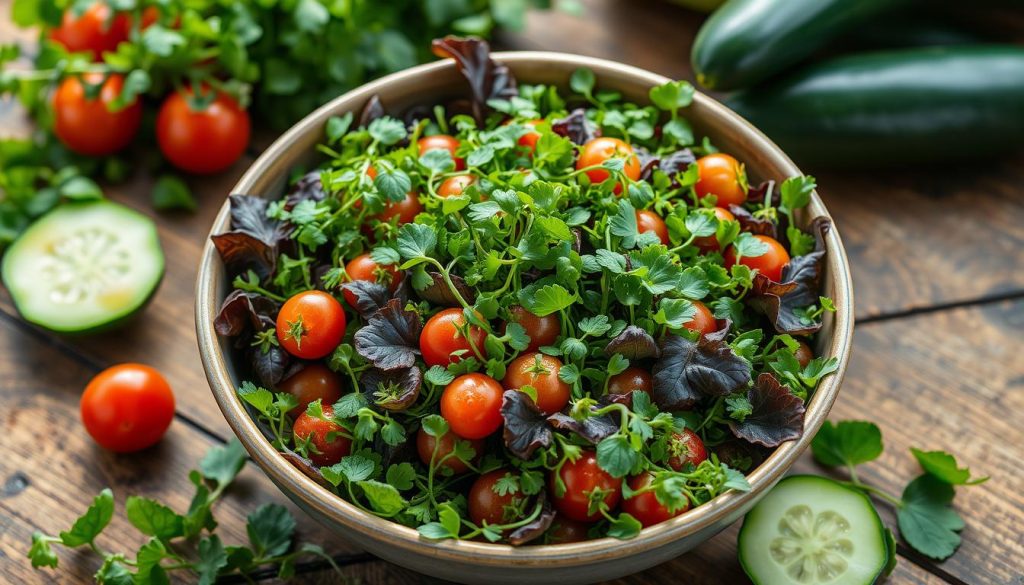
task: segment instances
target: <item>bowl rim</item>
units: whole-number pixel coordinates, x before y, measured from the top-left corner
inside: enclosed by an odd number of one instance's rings
[[[834,222],[826,237],[827,261],[835,289],[833,296],[838,310],[833,316],[832,348],[839,368],[822,381],[807,405],[802,437],[777,447],[762,463],[746,476],[751,488],[749,492],[731,491],[666,522],[645,529],[636,537],[627,541],[607,537],[586,542],[523,547],[458,540],[429,540],[421,537],[416,530],[363,511],[326,489],[288,462],[265,437],[236,394],[213,324],[221,299],[216,298],[218,281],[223,277],[223,266],[208,236],[204,247],[196,285],[195,322],[202,363],[214,397],[226,420],[254,460],[281,490],[300,496],[307,509],[352,532],[411,553],[480,566],[521,566],[542,563],[547,567],[570,567],[627,556],[667,545],[676,540],[698,533],[735,514],[782,478],[809,443],[826,418],[838,392],[849,360],[853,331],[853,293],[848,260]],[[365,84],[331,100],[299,121],[270,145],[245,172],[230,192],[247,194],[263,175],[279,171],[279,161],[295,140],[311,132],[319,134],[339,102],[361,103],[392,82],[433,74],[456,66],[448,59],[409,68]],[[538,51],[493,52],[492,56],[515,70],[518,65],[536,61],[562,68],[589,67],[600,78],[613,73],[640,86],[655,86],[670,81],[668,77],[614,61],[566,53]],[[748,122],[698,90],[693,99],[709,116],[730,124],[745,135],[758,141],[768,161],[789,176],[803,174],[781,149]],[[212,226],[210,235],[226,231],[229,221],[229,203],[226,199]],[[831,217],[815,191],[808,209],[812,215]]]

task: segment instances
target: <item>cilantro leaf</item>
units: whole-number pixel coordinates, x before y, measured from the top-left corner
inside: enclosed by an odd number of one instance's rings
[[[633,538],[640,532],[642,526],[638,520],[628,513],[620,513],[610,524],[608,530],[608,536],[614,538],[625,540]]]
[[[392,516],[400,512],[407,506],[407,502],[400,494],[394,486],[374,480],[366,480],[357,482],[375,512],[385,517]]]
[[[95,498],[84,514],[76,520],[70,529],[60,533],[61,542],[66,546],[73,547],[91,543],[102,532],[112,519],[114,508],[113,494],[109,488],[101,491]]]
[[[651,102],[660,109],[666,111],[674,113],[679,109],[688,106],[692,101],[696,89],[689,82],[680,80],[681,81],[670,81],[658,86],[651,88],[649,95]]]
[[[137,496],[129,496],[126,501],[126,517],[138,530],[144,534],[166,540],[183,535],[183,517],[164,505],[153,500]]]
[[[799,176],[787,178],[780,186],[781,202],[780,209],[786,213],[791,213],[795,210],[804,207],[809,204],[811,195],[816,187],[816,181],[814,177],[810,176]]]
[[[988,477],[972,479],[969,468],[959,468],[954,456],[943,451],[923,451],[916,448],[911,448],[911,452],[920,464],[924,471],[936,478],[951,485],[976,485],[988,481]]]
[[[429,257],[437,243],[437,236],[433,229],[425,225],[413,223],[405,223],[399,229],[397,239],[397,248],[402,257],[407,260]]]
[[[628,437],[617,433],[605,438],[598,443],[596,451],[598,464],[604,470],[616,478],[626,477],[636,467],[640,460],[640,453],[632,446]]]
[[[637,219],[635,210],[628,200],[619,200],[618,208],[615,214],[610,217],[609,223],[611,234],[622,238],[622,246],[627,249],[636,247],[640,235],[638,230]]]
[[[199,585],[212,585],[216,582],[219,571],[228,565],[228,559],[224,547],[220,539],[217,535],[212,535],[201,540],[198,545],[199,558],[195,563],[195,569],[199,574]]]
[[[246,463],[247,453],[237,438],[233,438],[223,445],[212,447],[200,462],[199,469],[203,476],[221,486],[231,483]]]
[[[531,313],[539,317],[543,317],[563,310],[574,304],[577,299],[576,294],[570,294],[563,286],[556,284],[549,284],[532,290],[528,287],[521,290],[519,296],[520,303]]]
[[[296,523],[290,512],[283,505],[269,503],[261,506],[247,516],[247,531],[251,545],[258,557],[273,557],[286,553],[291,546]]]
[[[874,460],[883,452],[883,446],[881,432],[877,425],[864,421],[842,421],[836,424],[826,421],[812,441],[811,445],[814,458],[823,465],[832,467],[841,466],[853,466]]]
[[[51,545],[53,541],[52,537],[45,536],[42,532],[37,531],[33,533],[31,547],[27,556],[31,561],[32,568],[49,567],[57,567],[59,562],[57,555],[53,551]]]
[[[953,554],[960,544],[961,540],[958,532],[964,528],[964,522],[950,505],[954,496],[954,488],[931,474],[924,474],[912,481],[905,489],[902,495],[903,505],[898,509],[897,517],[901,535],[912,548],[924,555],[937,560],[943,560]]]
[[[389,467],[386,473],[386,482],[399,490],[407,490],[413,487],[416,476],[415,468],[409,462],[403,462],[398,464],[394,464]]]

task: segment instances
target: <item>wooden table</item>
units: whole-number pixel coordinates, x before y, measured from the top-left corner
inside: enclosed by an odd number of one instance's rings
[[[1024,583],[1024,434],[1020,420],[1024,404],[1024,159],[1021,155],[980,165],[887,173],[806,171],[819,177],[820,193],[837,221],[853,266],[858,322],[852,361],[832,419],[872,419],[882,427],[886,444],[884,456],[864,469],[864,478],[896,493],[919,471],[908,450],[911,446],[949,449],[975,472],[993,477],[985,486],[961,490],[955,505],[968,521],[959,552],[945,563],[930,562],[902,546],[893,583]],[[197,352],[192,317],[193,289],[199,255],[212,219],[235,180],[252,160],[255,150],[224,175],[190,180],[201,205],[195,214],[159,214],[160,236],[167,255],[167,276],[145,315],[120,332],[88,338],[63,339],[25,324],[16,315],[6,291],[0,292],[0,423],[0,581],[7,583],[49,582],[54,574],[33,572],[25,556],[33,530],[64,530],[102,487],[112,486],[120,509],[127,494],[155,497],[182,511],[192,490],[185,475],[208,448],[232,435],[209,393]],[[692,78],[687,52],[702,17],[655,1],[591,0],[585,17],[530,15],[526,32],[501,38],[503,47],[569,51],[624,61],[677,78]],[[79,424],[77,405],[82,387],[101,368],[124,361],[140,361],[158,367],[169,378],[178,398],[177,419],[160,445],[139,455],[114,455],[96,447]],[[736,525],[685,556],[615,583],[721,583],[746,582],[735,556]],[[424,578],[366,555],[298,512],[302,539],[323,544],[343,564],[346,577],[368,583],[418,583]],[[244,517],[261,502],[286,500],[253,465],[216,510],[225,542],[245,542]],[[108,197],[153,215],[149,200],[152,178],[141,172],[125,184],[109,187]],[[60,582],[85,582],[96,568],[94,557],[61,552]],[[119,514],[102,540],[122,548],[141,543],[138,535]],[[333,582],[335,576],[320,563],[300,566],[301,582]],[[28,126],[9,108],[0,107],[0,135],[24,131]],[[6,2],[0,1],[0,38],[13,36]],[[806,454],[795,470],[822,473]]]

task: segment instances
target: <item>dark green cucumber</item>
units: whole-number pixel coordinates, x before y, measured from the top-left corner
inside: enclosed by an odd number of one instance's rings
[[[823,46],[876,16],[897,10],[909,4],[910,0],[755,0],[729,0],[707,20],[698,33],[692,51],[692,62],[699,82],[709,89],[730,90],[752,86],[804,59]]]
[[[1024,146],[1024,47],[992,45],[914,49],[855,55],[813,65],[775,83],[741,92],[725,100],[728,105],[772,138],[797,162],[835,166],[892,166],[910,163],[931,163],[975,158],[1002,153]]]

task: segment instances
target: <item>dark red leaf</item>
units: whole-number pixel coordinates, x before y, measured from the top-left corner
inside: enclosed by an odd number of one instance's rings
[[[262,385],[272,389],[283,379],[292,360],[289,354],[280,347],[271,345],[265,353],[258,347],[249,347],[249,357],[254,372]]]
[[[575,144],[580,145],[601,136],[600,129],[586,117],[586,111],[582,108],[577,108],[566,117],[554,120],[551,124],[552,130],[555,134],[565,137]]]
[[[747,204],[760,205],[766,202],[766,198],[769,202],[769,206],[777,207],[781,200],[780,196],[774,189],[774,181],[769,180],[763,182],[756,186],[749,187],[747,194]]]
[[[751,381],[750,365],[742,358],[736,355],[724,341],[714,337],[704,336],[697,342],[670,333],[661,340],[661,358],[653,365],[653,399],[661,410],[683,410],[691,408],[704,396],[713,397],[727,395],[744,387]]]
[[[742,231],[749,232],[755,234],[766,235],[775,239],[779,239],[776,223],[768,219],[756,217],[745,208],[737,205],[729,205],[729,211],[733,214],[740,225]]]
[[[355,350],[363,357],[382,370],[391,370],[408,368],[414,365],[416,357],[419,353],[419,337],[422,325],[418,314],[412,311],[407,311],[402,308],[402,303],[397,299],[391,299],[386,305],[369,319],[367,324],[356,332],[354,338]]]
[[[310,200],[316,202],[324,200],[326,196],[321,179],[321,172],[317,170],[305,173],[292,187],[286,196],[286,209],[290,210],[303,201]]]
[[[643,329],[633,325],[628,326],[605,346],[604,353],[608,356],[617,353],[630,360],[635,360],[658,357],[661,353],[657,343],[652,336]]]
[[[278,303],[260,294],[238,290],[234,290],[226,297],[214,322],[215,330],[219,335],[228,337],[240,335],[248,328],[255,330],[261,330],[274,325],[274,317],[277,313],[279,308]]]
[[[518,528],[508,536],[509,543],[514,546],[520,546],[528,543],[543,535],[550,527],[555,517],[555,513],[547,497],[546,489],[538,493],[536,502],[542,506],[541,514],[533,521],[523,526]]]
[[[367,101],[360,113],[358,122],[358,126],[364,128],[368,127],[370,123],[377,119],[384,117],[386,113],[379,96],[375,93]]]
[[[253,270],[262,279],[274,273],[280,245],[290,234],[291,228],[282,222],[268,218],[266,214],[268,202],[260,197],[240,195],[230,195],[232,231],[210,237],[230,272],[237,273]]]
[[[368,399],[381,408],[390,411],[401,411],[410,407],[418,398],[423,377],[422,372],[419,367],[414,366],[406,368],[387,370],[375,368],[368,369],[360,378],[360,384]]]
[[[237,194],[229,195],[231,224],[232,231],[242,231],[262,241],[269,246],[274,246],[289,235],[291,228],[287,226],[278,220],[269,218],[266,213],[270,202],[260,197]]]
[[[752,408],[752,413],[745,418],[743,422],[730,421],[729,425],[734,435],[751,443],[769,448],[773,448],[788,440],[798,439],[802,435],[805,407],[803,401],[786,386],[781,385],[774,375],[767,373],[761,373],[755,385],[748,390],[747,396]]]
[[[530,397],[526,393],[516,390],[506,390],[503,395],[501,411],[504,422],[503,438],[506,448],[515,456],[525,460],[530,459],[536,449],[549,447],[553,439],[553,432],[544,414]]]
[[[751,471],[762,463],[767,458],[766,448],[735,438],[730,438],[714,448],[714,452],[718,456],[720,461],[735,469],[745,472]]]
[[[426,272],[431,279],[431,283],[422,290],[416,290],[417,295],[422,299],[435,305],[451,307],[458,307],[462,305],[452,292],[442,274],[435,272]],[[449,276],[453,283],[466,302],[472,304],[476,299],[476,291],[468,285],[462,277],[453,274]]]
[[[557,429],[573,432],[585,440],[595,445],[605,438],[617,432],[620,428],[620,422],[617,416],[606,414],[598,416],[591,416],[581,421],[577,420],[566,414],[556,412],[548,417],[549,423]],[[631,395],[626,397],[620,396],[607,396],[600,399],[601,407],[613,402],[622,403],[628,400],[631,407],[632,399]]]
[[[696,162],[696,157],[690,149],[686,148],[664,155],[660,156],[643,151],[638,152],[638,156],[641,164],[641,180],[649,180],[653,173],[654,169],[659,169],[672,178],[672,182],[674,186],[678,186],[678,182],[675,178],[676,174],[686,171],[690,164]]]
[[[453,36],[447,36],[441,39],[435,39],[432,44],[433,53],[442,58],[453,58],[459,70],[468,81],[471,89],[473,116],[481,125],[489,108],[486,103],[492,99],[509,99],[517,95],[515,79],[506,65],[491,59],[489,43],[479,38],[461,38]]]
[[[375,282],[357,280],[342,284],[341,288],[345,291],[351,293],[356,300],[356,306],[354,307],[363,319],[368,320],[391,300],[392,294],[388,287]]]

